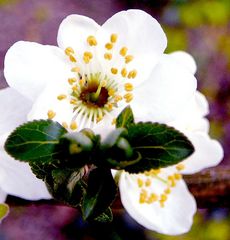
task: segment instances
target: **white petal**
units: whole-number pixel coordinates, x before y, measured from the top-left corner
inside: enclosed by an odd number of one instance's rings
[[[66,78],[66,81],[60,81],[55,84],[50,84],[44,89],[42,93],[37,99],[33,105],[31,110],[28,115],[28,120],[41,119],[46,119],[48,118],[47,113],[51,110],[56,113],[56,115],[53,119],[53,120],[58,121],[61,125],[64,121],[65,122],[69,124],[70,123],[73,116],[73,109],[70,104],[69,100],[65,99],[60,101],[56,98],[60,95],[63,94],[69,95],[70,88],[68,84]]]
[[[2,190],[8,194],[30,200],[49,199],[51,198],[50,194],[49,194],[45,185],[41,180],[37,179],[31,170],[28,164],[12,159],[4,150],[3,146],[6,138],[6,136],[1,136],[0,139],[0,170],[2,173],[3,178],[0,178],[0,186]]]
[[[197,69],[197,68],[194,58],[189,54],[185,52],[181,51],[178,51],[174,52],[169,54],[169,55],[173,60],[173,61],[180,66],[186,67],[189,71],[191,71],[192,74],[196,74],[195,73]]]
[[[187,107],[189,102],[193,97],[195,93],[197,82],[195,78],[187,69],[177,65],[168,55],[164,55],[160,62],[154,69],[149,79],[140,86],[133,91],[134,99],[131,103],[132,108],[135,116],[137,120],[142,121],[158,121],[163,123],[167,123],[177,118],[181,115],[181,111]]]
[[[192,224],[193,216],[196,210],[196,205],[195,201],[193,197],[189,192],[183,180],[180,180],[175,187],[172,188],[172,191],[169,195],[164,207],[161,207],[159,203],[155,202],[151,204],[139,204],[139,194],[140,190],[136,182],[136,178],[126,173],[122,173],[120,179],[119,185],[121,200],[124,207],[130,215],[133,218],[140,224],[150,230],[156,231],[160,233],[172,235],[176,235],[181,234],[187,232],[190,228]],[[159,189],[161,186],[155,186],[154,184],[153,190]],[[162,190],[164,190],[162,186]]]
[[[0,110],[0,117],[1,115],[0,122],[0,135],[4,134],[4,133],[13,131],[15,128],[21,124],[26,121],[26,117],[32,105],[30,100],[24,97],[16,91],[15,90],[10,88],[5,88],[7,89],[0,90],[0,103],[1,101]]]
[[[76,52],[77,54],[81,53],[86,50],[87,45],[87,37],[91,35],[95,35],[96,32],[100,27],[95,21],[90,18],[84,16],[78,15],[70,15],[64,19],[60,25],[57,38],[58,44],[62,49],[64,49],[68,47],[72,47]]]
[[[1,203],[5,202],[7,195],[0,187],[0,203]]]
[[[191,156],[182,163],[185,165],[185,169],[181,172],[184,174],[192,174],[201,171],[201,170],[206,168],[215,166],[219,164],[223,158],[223,150],[221,146],[218,141],[211,139],[208,135],[208,134],[200,132],[187,132],[186,135],[193,144],[195,148],[195,151],[192,156]]]
[[[146,79],[149,75],[152,69],[159,60],[165,49],[167,44],[167,40],[165,34],[162,29],[158,22],[151,16],[145,12],[140,10],[130,10],[126,11],[121,11],[114,15],[103,24],[101,29],[98,33],[98,37],[102,42],[105,41],[102,46],[101,52],[107,52],[103,45],[107,42],[110,42],[110,38],[111,34],[117,34],[118,38],[113,48],[112,53],[117,62],[118,66],[115,65],[114,67],[121,67],[125,66],[124,58],[120,56],[119,52],[122,47],[127,47],[128,49],[127,55],[131,55],[134,56],[134,60],[127,64],[127,68],[131,70],[136,69],[138,73],[137,74],[138,81],[140,82]]]
[[[51,46],[46,46],[31,42],[25,42],[21,41],[14,44],[8,51],[5,58],[5,66],[4,71],[5,77],[10,87],[14,88],[22,94],[32,100],[36,98],[40,93],[48,82],[53,81],[53,82],[58,81],[64,77],[70,69],[67,64],[66,57],[61,49]]]

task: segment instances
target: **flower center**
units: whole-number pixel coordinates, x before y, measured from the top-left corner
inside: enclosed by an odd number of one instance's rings
[[[97,50],[98,42],[94,36],[88,36],[86,40],[87,44],[87,51],[84,51],[82,55],[77,54],[72,47],[67,47],[65,50],[65,54],[70,61],[71,71],[74,76],[68,79],[68,82],[70,91],[67,93],[63,93],[57,96],[57,100],[68,100],[73,110],[73,116],[70,123],[63,121],[63,126],[68,129],[76,130],[78,124],[83,122],[89,123],[90,127],[96,124],[100,121],[107,115],[112,115],[113,109],[121,106],[120,102],[130,103],[134,97],[132,92],[134,88],[131,80],[137,77],[137,71],[134,69],[129,69],[129,63],[133,61],[134,57],[128,53],[128,48],[124,46],[115,51],[115,45],[118,40],[118,34],[111,34],[108,42],[104,45],[105,53],[104,51],[100,57],[100,52],[101,48]],[[55,118],[56,112],[50,109],[47,114],[49,119]],[[115,116],[111,123],[111,124],[115,124],[116,116]],[[120,64],[119,68],[116,63]],[[98,64],[100,66],[98,71]],[[98,59],[104,59],[103,61]]]

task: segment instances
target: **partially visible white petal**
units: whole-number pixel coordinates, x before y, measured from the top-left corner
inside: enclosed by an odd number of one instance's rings
[[[163,234],[176,235],[184,233],[190,230],[193,220],[193,216],[196,210],[196,205],[195,201],[193,197],[189,192],[186,185],[183,180],[180,180],[174,188],[172,188],[172,192],[169,195],[164,207],[161,207],[159,203],[155,202],[151,204],[139,204],[139,196],[140,190],[137,185],[136,178],[131,175],[127,173],[122,173],[120,179],[119,185],[120,193],[121,200],[124,207],[132,218],[133,218],[140,224],[150,230],[156,231]],[[153,191],[159,190],[160,186],[163,190],[165,189],[161,186],[157,182],[155,186],[153,181],[152,186]]]
[[[0,103],[1,101],[0,108],[0,135],[4,134],[4,133],[13,131],[18,126],[26,121],[26,117],[32,105],[30,100],[24,97],[12,88],[7,88],[0,90]]]
[[[63,51],[58,48],[53,46],[43,45],[31,42],[19,41],[10,48],[6,54],[5,59],[5,66],[4,71],[5,77],[9,86],[15,89],[25,96],[32,100],[34,100],[41,92],[48,82],[52,82],[59,81],[63,78],[66,78],[67,73],[70,69],[67,63],[66,58]]]
[[[101,44],[101,48],[100,53],[108,52],[104,46],[108,42],[110,42],[110,38],[111,34],[117,34],[118,38],[116,44],[115,42],[111,52],[113,55],[114,65],[113,67],[119,68],[119,72],[122,67],[127,67],[128,71],[135,69],[137,70],[137,77],[133,80],[134,82],[137,78],[139,82],[144,81],[149,76],[151,71],[159,60],[165,49],[167,44],[167,40],[165,34],[162,29],[159,23],[150,15],[143,11],[139,10],[130,10],[126,11],[122,11],[117,13],[107,20],[102,26],[102,27],[98,33],[97,36],[103,44]],[[124,58],[119,53],[121,48],[126,47],[128,50],[127,55],[132,55],[135,59],[126,65]]]
[[[185,68],[177,65],[168,55],[164,55],[160,62],[154,69],[149,79],[140,86],[134,89],[133,93],[134,97],[133,101],[131,102],[131,106],[133,110],[135,118],[139,121],[157,121],[163,123],[167,123],[176,119],[181,115],[181,111],[186,108],[188,104],[194,96],[197,84],[195,77]]]
[[[1,203],[5,202],[7,195],[0,187],[0,203]]]
[[[185,169],[181,172],[184,174],[192,174],[200,171],[206,168],[215,166],[219,164],[223,158],[224,152],[223,154],[223,149],[219,142],[210,138],[207,133],[197,132],[185,132],[186,135],[192,143],[194,145],[195,151],[192,156],[191,156],[182,163],[185,165]]]
[[[88,46],[87,39],[88,36],[95,36],[96,31],[101,27],[92,19],[85,16],[73,14],[74,15],[70,15],[63,20],[59,27],[57,39],[59,47],[63,49],[68,48],[66,47],[71,47],[75,50],[77,55],[82,52],[86,50]]]
[[[191,55],[186,52],[182,51],[178,51],[174,52],[169,54],[169,55],[173,60],[174,62],[180,66],[186,67],[189,71],[191,71],[192,74],[196,74],[195,73],[197,69],[196,63],[194,59]]]
[[[0,136],[0,170],[3,176],[0,180],[0,186],[2,190],[8,194],[30,200],[48,199],[52,198],[48,192],[44,182],[35,177],[30,168],[28,164],[15,160],[12,158],[4,151],[3,146],[7,136]]]

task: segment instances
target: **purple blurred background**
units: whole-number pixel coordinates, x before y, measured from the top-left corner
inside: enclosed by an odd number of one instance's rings
[[[229,145],[230,141],[230,51],[230,0],[199,0],[195,1],[181,0],[170,1],[166,0],[41,0],[0,0],[0,88],[7,87],[3,74],[4,56],[8,48],[15,42],[21,40],[35,41],[43,44],[56,45],[56,36],[59,24],[67,15],[75,13],[88,16],[101,23],[118,11],[131,8],[139,8],[146,11],[159,20],[168,37],[168,45],[167,52],[178,50],[186,50],[195,57],[198,66],[197,77],[199,90],[205,94],[210,104],[210,109],[211,135],[221,141],[225,151],[225,158],[222,164],[229,165],[230,151]],[[9,216],[0,227],[0,240],[31,239],[35,240],[46,239],[64,240],[69,239],[104,239],[127,239],[191,239],[230,240],[230,231],[229,210],[223,209],[216,211],[203,211],[197,215],[193,230],[180,238],[166,237],[145,231],[134,223],[123,211],[115,213],[115,224],[109,226],[98,226],[83,223],[76,210],[61,206],[53,205],[48,202],[31,203],[11,197],[7,199],[11,207],[11,212]],[[218,229],[219,234],[215,234],[214,229]]]

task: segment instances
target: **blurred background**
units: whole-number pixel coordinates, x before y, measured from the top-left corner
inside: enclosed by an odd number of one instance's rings
[[[6,87],[3,72],[3,64],[6,51],[14,42],[21,40],[35,41],[44,44],[56,45],[56,36],[59,24],[67,15],[75,13],[89,16],[101,24],[108,18],[118,11],[133,8],[142,9],[154,16],[161,24],[168,38],[167,52],[178,50],[184,50],[193,55],[197,63],[198,67],[196,76],[198,80],[198,89],[207,96],[210,106],[210,113],[209,117],[211,124],[210,134],[224,145],[225,158],[222,164],[224,170],[230,168],[230,120],[230,9],[230,0],[125,0],[0,0],[0,88]],[[193,228],[189,233],[175,237],[164,236],[144,229],[139,226],[122,210],[114,210],[114,224],[104,225],[85,224],[76,210],[48,202],[27,202],[10,196],[7,200],[11,208],[10,216],[0,225],[0,240],[54,240],[68,240],[77,239],[84,240],[103,239],[128,240],[132,239],[145,240],[163,239],[172,240],[176,239],[183,240],[230,240],[230,216],[229,205],[212,207],[200,209],[195,217]],[[229,203],[230,199],[224,199]]]

